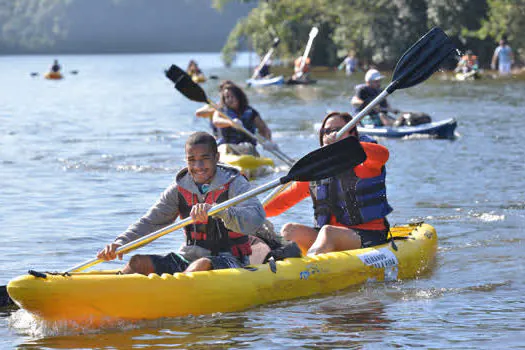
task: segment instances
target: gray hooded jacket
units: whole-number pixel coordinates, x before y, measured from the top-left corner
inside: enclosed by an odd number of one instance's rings
[[[204,202],[206,196],[202,195],[186,167],[177,174],[176,179],[161,195],[155,204],[136,222],[129,226],[127,230],[116,238],[115,243],[125,244],[172,224],[179,215],[179,206],[178,185],[198,196],[200,202]],[[260,202],[255,196],[238,204],[216,214],[215,217],[221,219],[228,230],[246,234],[254,234],[265,221],[265,212]],[[230,182],[228,198],[232,198],[250,190],[250,184],[235,168],[218,163],[216,174],[210,184],[209,192],[215,190]]]

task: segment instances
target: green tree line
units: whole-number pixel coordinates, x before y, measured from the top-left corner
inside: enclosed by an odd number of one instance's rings
[[[439,26],[452,38],[461,51],[472,50],[479,58],[481,66],[488,66],[494,49],[499,39],[506,38],[517,56],[523,57],[525,46],[525,36],[520,33],[525,32],[525,0],[265,0],[261,0],[248,16],[239,21],[230,34],[222,52],[223,60],[229,65],[235,58],[236,53],[242,43],[249,43],[258,54],[262,55],[268,50],[274,37],[278,36],[281,41],[276,53],[282,60],[291,60],[301,54],[308,39],[308,34],[312,26],[317,26],[320,31],[311,54],[312,63],[316,65],[336,65],[349,50],[353,50],[362,62],[382,67],[391,67],[408,47],[433,26]],[[214,0],[213,5],[219,10],[226,4],[233,1],[249,2],[251,0]]]

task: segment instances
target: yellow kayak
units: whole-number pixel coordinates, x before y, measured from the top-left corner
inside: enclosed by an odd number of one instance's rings
[[[271,158],[263,157],[258,157],[251,155],[241,155],[227,154],[221,153],[220,161],[225,163],[239,168],[242,170],[255,170],[262,167],[267,166],[273,167],[274,163]]]
[[[47,79],[54,80],[58,80],[63,78],[63,75],[59,72],[51,72],[53,71],[45,73],[44,78]]]
[[[134,320],[209,314],[219,312],[234,312],[258,305],[331,292],[369,281],[390,281],[413,278],[430,269],[437,250],[437,235],[435,229],[426,223],[391,228],[397,250],[390,243],[370,248],[324,254],[312,257],[292,258],[277,262],[275,274],[268,265],[255,265],[251,267],[200,272],[156,275],[119,275],[112,271],[96,271],[66,275],[47,273],[38,277],[34,275],[24,275],[10,281],[7,287],[10,297],[22,308],[45,320],[67,320],[94,325],[113,319]]]
[[[207,78],[203,75],[202,74],[200,75],[191,75],[192,80],[196,83],[199,83],[206,82]]]

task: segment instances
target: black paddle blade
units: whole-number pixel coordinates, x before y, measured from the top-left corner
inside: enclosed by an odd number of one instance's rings
[[[203,89],[199,85],[195,83],[187,73],[179,67],[175,65],[171,65],[171,67],[165,73],[167,78],[171,80],[175,84],[175,88],[189,99],[194,101],[199,102],[207,103],[207,97]]]
[[[272,47],[275,48],[279,45],[280,41],[281,40],[277,37],[275,37],[273,42]]]
[[[429,78],[439,67],[443,60],[453,52],[456,48],[448,36],[439,27],[434,27],[406,51],[398,62],[395,68],[391,84],[386,89],[390,95],[394,90],[407,88],[415,85]]]
[[[359,141],[354,137],[348,137],[330,145],[322,147],[309,153],[294,164],[287,175],[280,179],[282,184],[291,181],[315,181],[334,176],[342,172],[353,168],[366,160],[366,155]]]

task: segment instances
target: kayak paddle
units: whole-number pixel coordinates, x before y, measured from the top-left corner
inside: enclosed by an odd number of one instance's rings
[[[302,69],[303,69],[305,64],[314,40],[317,35],[319,31],[317,27],[314,26],[311,30],[309,34],[309,38],[303,56],[301,57],[300,68],[299,66],[299,71],[297,74],[296,79],[300,79],[301,78],[303,74]]]
[[[439,66],[456,48],[448,36],[438,27],[434,27],[422,37],[406,51],[397,63],[394,71],[392,81],[385,89],[338,132],[336,137],[338,139],[346,132],[352,128],[376,106],[380,102],[395,90],[408,88],[418,84],[429,78],[434,72],[438,70]]]
[[[208,212],[210,217],[228,208],[268,190],[291,181],[317,181],[325,178],[334,176],[344,171],[352,168],[361,163],[366,159],[366,155],[359,141],[355,138],[347,138],[330,145],[314,150],[303,157],[292,166],[287,175],[260,186],[214,206]],[[128,253],[169,233],[189,225],[193,223],[193,219],[189,217],[164,228],[121,246],[116,251],[117,254]],[[64,272],[80,272],[105,260],[95,258],[73,267]]]
[[[277,47],[280,42],[280,40],[279,38],[275,38],[273,42],[272,46],[260,63],[256,68],[251,78],[251,79],[255,79],[259,73],[259,72],[265,64],[271,57],[273,53],[275,48]]]
[[[191,78],[186,72],[176,65],[172,65],[166,72],[166,76],[175,84],[175,88],[190,100],[209,104],[216,111],[224,118],[231,121],[230,117],[220,111],[219,107],[209,99],[203,89],[191,79]],[[253,134],[248,130],[241,126],[233,123],[235,128],[262,144],[268,141],[258,135]],[[294,160],[286,155],[278,149],[273,150],[268,150],[273,154],[287,164],[291,166],[294,162]]]
[[[340,139],[346,131],[352,128],[376,106],[381,101],[397,89],[404,89],[418,84],[429,78],[438,68],[441,63],[445,59],[456,49],[454,45],[446,34],[438,27],[434,27],[422,37],[405,52],[396,65],[393,76],[393,80],[382,93],[373,100],[337,133],[336,138]],[[265,206],[277,197],[277,195],[287,187],[283,186],[271,192],[261,203]]]

